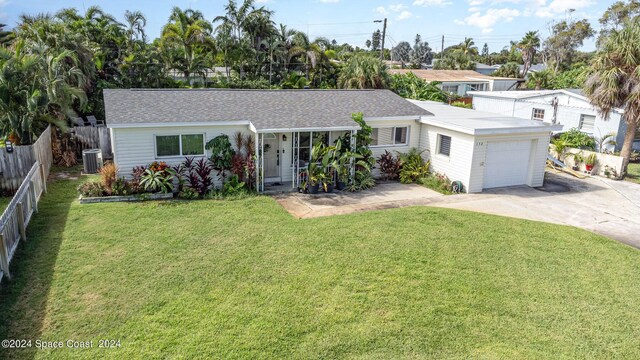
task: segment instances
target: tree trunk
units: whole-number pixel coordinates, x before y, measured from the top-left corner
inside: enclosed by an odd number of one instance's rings
[[[621,175],[625,175],[627,172],[627,166],[629,162],[632,150],[638,124],[634,121],[627,121],[627,128],[625,133],[624,142],[621,151],[620,156],[624,158],[622,173]]]

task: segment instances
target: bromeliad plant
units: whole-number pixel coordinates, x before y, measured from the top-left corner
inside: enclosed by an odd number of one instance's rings
[[[175,175],[175,171],[170,168],[166,168],[161,171],[155,171],[152,169],[146,169],[143,174],[140,181],[140,186],[147,192],[153,193],[157,192],[170,193],[173,189],[173,179]]]

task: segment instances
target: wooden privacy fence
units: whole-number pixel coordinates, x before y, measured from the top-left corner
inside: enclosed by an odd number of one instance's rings
[[[34,144],[23,146],[14,146],[14,151],[9,153],[4,149],[0,149],[0,190],[12,192],[17,189],[32,167],[34,163],[39,162],[44,168],[45,176],[48,176],[53,162],[51,142],[51,126],[49,126],[40,136]]]
[[[102,153],[103,158],[112,158],[110,136],[108,128],[103,126],[91,127],[93,126],[87,126],[83,127],[75,127],[70,130],[70,133],[73,134],[81,155],[81,150],[90,149],[95,149],[100,148]]]
[[[36,161],[33,165],[7,207],[0,218],[0,281],[5,277],[10,278],[9,264],[20,241],[26,241],[26,229],[34,213],[38,212],[38,203],[43,193],[46,192],[46,183],[45,166]]]

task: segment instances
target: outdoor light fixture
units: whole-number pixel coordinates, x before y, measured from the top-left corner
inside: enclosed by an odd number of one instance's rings
[[[7,152],[8,153],[12,153],[14,150],[13,144],[12,144],[11,140],[7,140],[9,139],[5,140],[5,148]]]
[[[283,134],[282,139],[283,142],[286,142],[287,140],[287,138],[285,134]]]

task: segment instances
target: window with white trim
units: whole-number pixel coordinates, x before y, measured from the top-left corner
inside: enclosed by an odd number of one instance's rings
[[[439,155],[450,156],[451,146],[451,137],[446,135],[438,134],[438,142],[437,140],[438,145],[437,152]]]
[[[580,116],[580,120],[579,129],[584,132],[591,133],[593,132],[595,123],[596,117],[592,115],[582,114]]]
[[[534,108],[532,110],[532,120],[543,121],[544,119],[545,111],[544,109]]]
[[[156,149],[156,157],[187,156],[201,156],[205,154],[204,141],[204,134],[184,134],[180,135],[155,135]]]
[[[408,145],[409,133],[409,127],[405,126],[406,127],[396,127],[374,128],[373,127],[371,136],[372,140],[371,145],[372,147],[389,146],[399,146]]]

